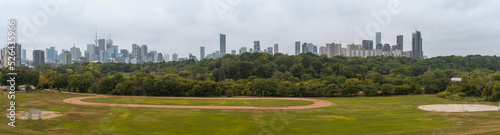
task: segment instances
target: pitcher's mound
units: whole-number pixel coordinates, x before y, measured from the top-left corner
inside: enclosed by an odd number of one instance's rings
[[[490,111],[498,111],[500,107],[487,105],[471,104],[436,104],[434,105],[422,105],[418,107],[419,109],[427,111],[446,112],[471,112]]]

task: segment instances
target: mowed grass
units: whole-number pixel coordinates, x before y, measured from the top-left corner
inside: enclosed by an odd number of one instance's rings
[[[178,105],[201,106],[247,106],[270,107],[278,107],[295,106],[299,106],[310,105],[314,103],[310,101],[290,100],[268,100],[262,99],[264,100],[256,99],[252,100],[240,99],[229,98],[219,99],[172,99],[150,98],[141,98],[119,97],[109,97],[107,98],[93,98],[81,100],[87,102],[105,103],[116,104],[135,104],[158,105]]]
[[[471,104],[467,102],[455,101],[439,98],[434,95],[401,96],[381,97],[368,97],[314,98],[332,102],[334,105],[322,108],[299,110],[234,110],[190,109],[169,109],[135,108],[75,105],[62,102],[63,99],[82,96],[72,94],[54,93],[45,91],[41,93],[16,93],[17,111],[26,111],[31,108],[62,112],[65,116],[43,121],[35,121],[17,120],[15,128],[7,126],[8,119],[0,119],[0,134],[256,134],[263,133],[304,135],[302,134],[473,134],[477,133],[500,134],[500,112],[496,111],[490,112],[445,113],[424,111],[417,109],[417,105],[434,104]],[[3,94],[0,98],[0,107],[7,109],[9,100]],[[479,104],[499,105],[495,103],[479,102]]]

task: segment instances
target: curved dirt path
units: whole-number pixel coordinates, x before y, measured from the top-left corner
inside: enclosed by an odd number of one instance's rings
[[[326,107],[332,105],[332,103],[328,101],[304,98],[301,99],[297,98],[261,98],[265,100],[296,100],[309,101],[314,102],[314,104],[303,106],[299,106],[277,107],[266,107],[244,106],[196,106],[174,105],[155,105],[133,104],[119,104],[97,103],[80,101],[84,99],[95,98],[121,97],[124,98],[150,98],[173,99],[205,99],[228,100],[259,100],[260,98],[205,98],[183,97],[157,97],[135,96],[93,96],[89,97],[79,97],[64,99],[63,102],[74,104],[83,105],[109,106],[126,107],[139,108],[177,108],[200,109],[304,109],[317,108]]]

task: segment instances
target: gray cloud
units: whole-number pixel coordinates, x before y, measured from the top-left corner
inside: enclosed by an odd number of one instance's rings
[[[199,46],[205,46],[208,53],[218,50],[219,33],[227,33],[227,52],[238,49],[243,46],[251,48],[254,40],[260,40],[263,48],[269,47],[276,43],[280,44],[280,51],[284,53],[293,54],[293,45],[295,41],[310,42],[322,46],[331,42],[346,44],[352,43],[356,34],[355,27],[363,31],[368,23],[376,20],[372,14],[387,10],[387,5],[391,0],[360,0],[356,1],[344,0],[335,1],[327,0],[313,0],[309,1],[297,0],[243,0],[239,3],[230,5],[234,0],[145,0],[141,1],[123,0],[91,0],[83,1],[71,0],[65,5],[61,5],[59,11],[54,17],[50,17],[46,26],[38,27],[38,33],[32,38],[20,41],[27,50],[29,57],[33,49],[43,49],[52,46],[56,46],[57,50],[67,49],[74,44],[78,47],[86,49],[85,45],[93,42],[97,25],[99,38],[106,38],[109,33],[116,44],[122,49],[131,49],[131,43],[147,44],[151,50],[157,50],[162,53],[171,54],[176,53],[183,57],[191,53],[199,57]],[[402,8],[400,14],[392,15],[389,24],[381,29],[383,43],[395,44],[396,35],[404,35],[404,50],[411,50],[411,34],[416,28],[422,32],[424,41],[424,53],[429,56],[478,54],[489,55],[499,55],[500,17],[498,8],[500,1],[490,0],[463,0],[459,1],[449,0],[434,1],[430,0],[415,1],[405,0],[400,0]],[[44,11],[36,1],[26,0],[6,0],[0,2],[0,18],[4,20],[11,18],[26,18],[31,19],[36,13]],[[217,12],[216,4],[225,5],[226,12]],[[6,32],[1,32],[0,37],[6,38]],[[373,38],[376,33],[368,33],[369,38]]]

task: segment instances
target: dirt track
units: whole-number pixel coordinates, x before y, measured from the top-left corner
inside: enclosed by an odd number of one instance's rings
[[[303,106],[276,107],[266,107],[244,106],[195,106],[173,105],[152,105],[130,104],[118,104],[96,103],[86,102],[80,101],[84,99],[95,98],[120,97],[127,98],[152,98],[175,99],[205,99],[228,100],[257,100],[262,99],[260,98],[204,98],[182,97],[156,97],[134,96],[92,96],[90,97],[79,97],[71,98],[63,100],[63,102],[74,104],[83,105],[109,106],[128,107],[139,108],[137,107],[144,108],[177,108],[200,109],[305,109],[325,107],[332,105],[332,103],[328,101],[312,99],[302,98],[303,99],[297,98],[263,98],[263,100],[298,100],[309,101],[314,102],[314,104]]]

